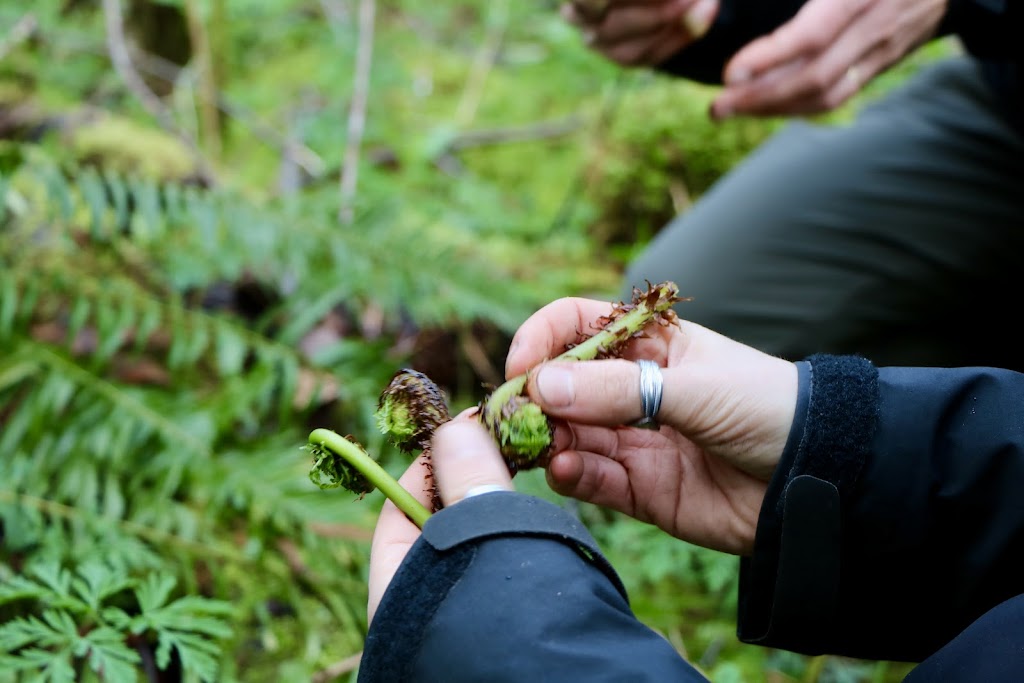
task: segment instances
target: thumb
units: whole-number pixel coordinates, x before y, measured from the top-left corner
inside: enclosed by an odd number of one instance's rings
[[[640,394],[640,370],[636,362],[620,359],[580,362],[568,362],[554,361],[543,364],[531,372],[528,388],[531,398],[539,404],[546,413],[574,422],[610,426],[631,424],[643,416]],[[665,401],[662,406],[662,418],[666,417],[670,409],[673,388],[666,382],[663,389]]]
[[[489,490],[514,490],[508,469],[490,433],[470,414],[464,413],[435,429],[432,439],[432,454],[433,472],[443,503],[447,506],[457,503],[466,497]]]

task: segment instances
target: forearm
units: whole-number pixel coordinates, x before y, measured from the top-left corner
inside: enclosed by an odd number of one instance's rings
[[[873,370],[863,365],[854,394],[836,397],[802,366],[802,413],[763,508],[753,557],[744,561],[739,632],[746,641],[812,653],[830,652],[870,658],[915,660],[923,658],[981,614],[1008,597],[1024,591],[1024,509],[1019,503],[1018,484],[1024,479],[1024,375],[995,370],[882,369],[873,381]],[[813,444],[820,425],[838,417],[862,424],[849,441]]]
[[[442,680],[446,682],[548,680],[571,681],[612,680],[659,681],[666,680],[705,681],[666,641],[634,618],[617,576],[601,555],[589,534],[559,507],[518,493],[493,494],[467,499],[434,515],[388,588],[368,634],[359,681]]]

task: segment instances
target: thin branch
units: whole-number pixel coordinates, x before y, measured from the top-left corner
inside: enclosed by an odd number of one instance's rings
[[[583,123],[583,117],[574,115],[559,120],[533,123],[527,125],[471,131],[457,135],[444,149],[441,153],[453,153],[465,149],[489,145],[511,143],[554,138],[577,133]]]
[[[38,23],[35,17],[32,13],[25,13],[14,25],[9,32],[7,36],[0,40],[0,60],[3,60],[7,54],[23,42],[31,38],[38,28]]]
[[[536,123],[522,126],[471,131],[457,136],[448,142],[434,157],[433,161],[439,169],[453,176],[459,175],[463,169],[463,165],[456,155],[462,150],[489,145],[521,142],[551,138],[574,134],[580,130],[582,118],[578,116],[571,116],[562,120]]]
[[[460,128],[470,125],[475,117],[481,100],[486,80],[496,61],[507,29],[509,12],[509,0],[502,0],[491,7],[493,14],[489,19],[487,32],[483,43],[477,53],[468,79],[457,108],[455,116],[456,125]]]
[[[327,683],[334,680],[338,677],[355,669],[359,665],[362,655],[361,651],[334,663],[323,669],[313,674],[311,678],[311,683]]]
[[[216,104],[218,91],[215,64],[210,37],[196,0],[186,0],[184,7],[189,33],[197,68],[200,94],[199,102],[201,129],[206,147],[215,159],[220,157],[222,146],[220,131],[220,118]]]
[[[281,133],[249,110],[228,100],[222,93],[216,93],[216,105],[225,114],[233,118],[250,130],[258,140],[277,150],[283,155],[290,155],[293,161],[314,177],[318,177],[325,172],[325,162],[317,153],[304,144]],[[185,71],[172,62],[157,55],[141,51],[137,56],[139,69],[150,75],[172,83],[177,81],[181,75]],[[199,91],[200,98],[205,97],[205,93]]]
[[[376,8],[375,0],[360,0],[358,28],[358,40],[353,91],[348,118],[348,132],[340,183],[341,202],[339,212],[339,220],[344,224],[351,224],[354,217],[353,205],[356,193],[360,146],[365,125],[372,59],[375,12]]]
[[[120,0],[103,0],[103,8],[105,20],[108,52],[113,66],[128,88],[136,97],[147,111],[153,116],[168,130],[172,132],[188,146],[194,155],[203,177],[212,183],[213,175],[196,141],[185,131],[176,125],[170,111],[156,94],[152,92],[135,69],[125,39],[123,15]]]

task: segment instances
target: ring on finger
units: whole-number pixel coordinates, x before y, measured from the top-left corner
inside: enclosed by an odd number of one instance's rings
[[[640,369],[639,383],[642,415],[644,416],[632,425],[641,428],[656,430],[660,428],[657,418],[661,405],[663,393],[663,378],[660,367],[654,361],[646,360],[638,360],[637,364]]]

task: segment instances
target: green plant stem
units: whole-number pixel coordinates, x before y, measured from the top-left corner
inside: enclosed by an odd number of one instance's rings
[[[636,301],[634,307],[613,321],[606,327],[572,348],[556,356],[553,360],[591,360],[619,346],[640,331],[658,315],[670,309],[673,304],[679,301],[674,283],[664,283],[651,289],[659,294],[652,306],[648,297],[641,297]],[[495,389],[490,395],[485,406],[485,411],[493,411],[491,419],[497,420],[504,405],[512,398],[524,392],[529,373],[525,373],[509,380]]]
[[[321,445],[345,460],[361,473],[421,529],[432,514],[378,464],[357,446],[337,433],[322,427],[311,432],[308,439],[310,443]]]
[[[654,315],[667,309],[673,303],[669,300],[664,308],[655,307],[649,308],[643,304],[638,305],[603,330],[595,334],[579,344],[557,356],[554,360],[591,360],[612,347],[617,339],[629,339],[635,333],[643,329],[652,319]]]

